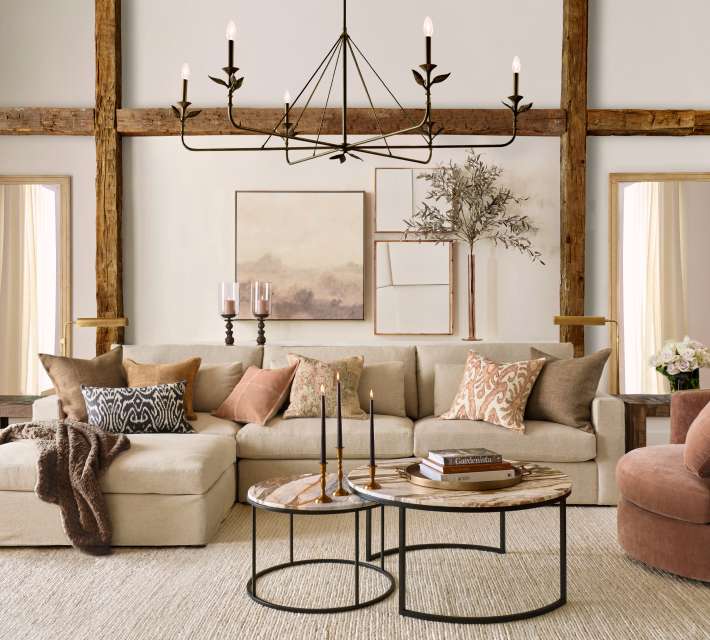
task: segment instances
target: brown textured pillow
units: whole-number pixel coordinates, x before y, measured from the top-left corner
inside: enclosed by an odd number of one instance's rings
[[[710,403],[708,403],[700,412],[691,424],[686,436],[684,451],[684,462],[687,468],[698,476],[705,478],[710,477]]]
[[[201,363],[201,358],[195,357],[180,362],[167,364],[143,364],[127,358],[123,363],[129,387],[143,387],[186,381],[186,389],[184,397],[184,405],[188,420],[195,420],[196,416],[193,409],[193,394],[194,380]]]
[[[292,384],[289,405],[284,414],[284,418],[311,417],[319,417],[321,412],[320,387],[325,386],[326,406],[326,416],[335,418],[336,410],[336,373],[340,374],[341,382],[342,418],[355,418],[364,419],[368,416],[360,407],[358,389],[364,363],[364,356],[357,356],[335,361],[329,363],[294,354],[288,354],[289,365],[299,364]]]
[[[531,348],[531,358],[545,358],[546,363],[533,388],[526,407],[525,418],[531,420],[544,420],[577,428],[590,429],[591,417],[591,404],[596,394],[600,379],[611,349],[603,349],[586,357],[563,359],[559,359],[535,348]]]
[[[57,356],[46,354],[39,354],[40,360],[53,383],[61,404],[63,411],[70,420],[86,422],[87,418],[87,412],[85,402],[81,392],[81,385],[96,387],[126,387],[126,380],[124,371],[121,365],[122,349],[119,347],[90,360]]]
[[[255,366],[250,366],[244,374],[239,382],[227,398],[213,414],[218,417],[244,423],[254,423],[265,426],[268,422],[278,411],[284,403],[287,396],[298,365],[297,363],[289,367],[277,369],[261,369]]]

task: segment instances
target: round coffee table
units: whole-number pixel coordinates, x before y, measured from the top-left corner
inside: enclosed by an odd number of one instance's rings
[[[252,506],[252,559],[251,576],[246,585],[248,595],[256,602],[275,609],[301,613],[332,613],[350,611],[370,606],[387,598],[395,591],[394,577],[384,569],[385,549],[381,548],[381,567],[360,560],[359,516],[362,510],[368,513],[378,505],[353,494],[337,498],[331,494],[336,485],[336,474],[329,474],[327,478],[327,491],[332,496],[332,502],[323,504],[314,502],[320,493],[320,474],[305,474],[296,476],[276,478],[254,485],[248,490],[247,500]],[[354,601],[351,605],[332,607],[302,607],[282,605],[265,599],[257,594],[257,584],[260,577],[286,568],[314,564],[345,564],[354,566]],[[323,516],[354,512],[354,560],[336,558],[294,559],[294,515]],[[257,509],[289,514],[289,561],[268,567],[257,572],[256,568],[257,550]],[[366,601],[360,602],[360,568],[380,573],[387,578],[388,587],[383,593]]]
[[[506,622],[539,616],[560,607],[566,603],[567,566],[566,561],[566,501],[573,485],[567,476],[556,470],[537,465],[525,465],[529,473],[519,484],[509,488],[487,491],[454,491],[429,488],[409,483],[403,475],[404,469],[412,463],[412,459],[405,461],[392,461],[378,462],[376,480],[381,485],[380,489],[366,489],[369,479],[369,467],[363,466],[352,470],[347,477],[348,484],[354,492],[363,498],[380,504],[399,508],[399,539],[397,547],[372,555],[370,551],[371,514],[367,512],[367,560],[397,552],[399,559],[399,613],[405,616],[433,621],[461,623],[493,623]],[[535,609],[510,614],[483,616],[452,616],[408,609],[406,604],[407,568],[407,553],[423,549],[469,549],[504,554],[506,550],[506,512],[559,504],[560,570],[560,597],[553,602]],[[435,543],[406,545],[406,515],[408,509],[442,512],[473,513],[496,512],[500,514],[500,542],[498,547],[461,543]]]

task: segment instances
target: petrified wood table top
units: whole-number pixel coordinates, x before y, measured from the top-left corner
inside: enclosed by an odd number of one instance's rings
[[[360,495],[380,503],[409,505],[422,508],[443,509],[486,509],[511,508],[548,502],[567,496],[571,491],[572,483],[568,476],[554,469],[540,465],[522,464],[528,473],[519,484],[511,487],[486,491],[456,491],[430,488],[409,483],[399,472],[419,459],[406,459],[408,460],[378,461],[376,479],[382,488],[373,490],[364,488],[369,480],[369,470],[366,465],[352,470],[347,476],[348,483],[357,490]]]
[[[274,478],[251,486],[246,497],[250,503],[272,509],[294,510],[316,512],[327,512],[348,511],[373,505],[374,504],[354,494],[340,497],[333,496],[337,483],[337,477],[335,473],[326,474],[326,493],[332,498],[332,502],[322,504],[314,502],[320,494],[320,473]]]

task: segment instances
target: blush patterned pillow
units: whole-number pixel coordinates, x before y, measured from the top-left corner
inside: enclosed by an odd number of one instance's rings
[[[545,358],[533,360],[498,364],[470,350],[459,390],[449,411],[442,415],[441,419],[462,420],[481,420],[522,433],[525,429],[523,417],[527,401],[533,386],[545,363]]]

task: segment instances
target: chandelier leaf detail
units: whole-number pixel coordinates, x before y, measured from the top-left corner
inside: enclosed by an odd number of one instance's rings
[[[516,56],[513,61],[513,94],[501,102],[512,114],[510,138],[500,143],[441,144],[436,139],[447,131],[433,120],[431,95],[433,86],[447,81],[451,73],[433,74],[438,65],[432,63],[432,40],[434,29],[431,19],[426,17],[423,26],[427,62],[412,70],[413,80],[424,90],[425,106],[423,116],[417,120],[401,103],[350,35],[347,26],[347,0],[343,0],[343,24],[341,33],[299,93],[292,99],[288,91],[284,95],[284,113],[271,129],[260,129],[244,125],[236,119],[235,95],[242,87],[245,76],[239,76],[240,69],[234,65],[234,46],[237,25],[231,20],[227,28],[228,64],[221,69],[225,77],[207,76],[212,81],[227,91],[227,114],[230,125],[238,132],[266,137],[259,146],[219,147],[195,147],[186,140],[186,123],[201,113],[188,99],[189,66],[185,63],[182,68],[182,99],[170,108],[180,123],[180,134],[183,147],[190,151],[284,151],[287,163],[292,165],[325,156],[343,163],[349,158],[362,160],[361,155],[374,155],[407,162],[426,164],[432,160],[433,149],[478,148],[502,148],[510,145],[517,137],[519,115],[531,109],[532,103],[522,104],[523,96],[519,94],[520,59]],[[348,71],[350,67],[362,87],[377,134],[363,139],[352,140],[353,133],[348,131]],[[371,74],[398,107],[408,125],[393,131],[385,131],[381,118],[373,103],[372,92],[365,79],[366,73]],[[325,140],[323,132],[336,78],[341,75],[341,132],[339,141]],[[319,88],[327,89],[324,106],[310,108],[319,113],[316,136],[300,134],[298,128],[304,115],[310,107]],[[389,140],[405,134],[416,134],[422,142],[415,144]]]

